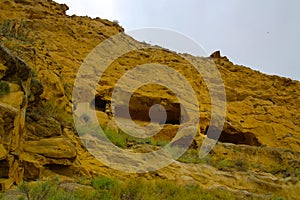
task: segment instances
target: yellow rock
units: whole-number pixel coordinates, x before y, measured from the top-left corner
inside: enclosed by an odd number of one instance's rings
[[[8,154],[7,150],[4,148],[3,144],[0,144],[0,160],[1,160],[5,159]]]
[[[49,158],[54,158],[58,159],[67,158],[71,159],[76,157],[77,154],[74,146],[68,139],[64,138],[50,138],[48,139],[42,139],[38,141],[29,141],[24,144],[24,151],[27,152],[35,154],[39,154]]]
[[[24,95],[25,94],[21,91],[17,91],[19,92],[12,92],[4,95],[0,97],[0,102],[2,102],[12,106],[18,109],[19,109],[23,101]]]

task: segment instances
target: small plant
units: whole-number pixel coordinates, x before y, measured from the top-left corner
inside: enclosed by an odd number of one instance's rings
[[[296,177],[300,178],[300,169],[298,168],[296,168],[294,172]]]
[[[143,144],[147,144],[155,146],[161,146],[161,147],[166,145],[169,143],[168,141],[160,140],[152,138],[142,138],[144,139],[134,137],[129,135],[124,132],[121,131],[117,132],[109,130],[105,130],[105,134],[109,140],[117,146],[123,148],[128,148],[128,143]]]
[[[35,39],[36,38],[30,37],[30,30],[28,29],[26,21],[21,21],[14,19],[15,20],[9,19],[5,19],[0,30],[0,35],[5,37],[9,39],[11,39],[13,38],[24,42],[33,43]]]
[[[239,171],[246,171],[250,168],[249,167],[248,163],[244,160],[239,159],[237,160],[236,161],[235,159],[234,164]]]
[[[121,23],[117,20],[113,20],[114,23],[118,24]]]
[[[218,169],[223,170],[224,170],[228,169],[231,165],[229,161],[225,159],[223,160],[221,160],[218,164]]]
[[[73,119],[72,115],[67,113],[63,108],[56,104],[54,100],[50,100],[48,101],[43,101],[29,112],[28,111],[28,115],[36,120],[37,120],[41,117],[47,118],[51,117],[57,120],[57,121],[61,122],[62,125],[73,125]]]
[[[160,147],[166,146],[169,142],[170,141],[160,140],[150,138],[150,144],[154,146],[162,146]]]
[[[277,163],[273,163],[269,166],[268,167],[266,171],[269,173],[274,174],[274,175],[286,170],[287,170],[287,167],[282,165],[281,164],[276,162]]]
[[[109,140],[117,146],[122,148],[126,148],[127,146],[127,138],[130,137],[126,134],[121,132],[120,133],[118,132],[107,130],[105,130],[105,134]]]
[[[91,183],[90,179],[87,178],[82,176],[77,176],[76,178],[76,182],[82,185],[90,185]]]
[[[117,185],[117,181],[111,178],[106,177],[102,176],[104,177],[96,177],[96,178],[91,180],[91,184],[93,188],[98,189],[102,189],[109,190],[116,186]]]
[[[4,95],[10,92],[10,88],[9,85],[7,81],[1,80],[0,83],[0,96]]]
[[[32,186],[31,186],[26,182],[21,183],[18,187],[18,190],[23,193],[28,200],[33,200],[48,199],[55,191],[54,186],[54,182],[50,182],[48,179],[47,181],[41,182],[37,182],[36,185]]]
[[[184,153],[178,160],[179,161],[185,163],[199,163],[212,165],[213,160],[212,159],[210,155],[207,155],[207,156],[203,158],[199,158],[199,150],[195,149],[190,149]]]
[[[32,188],[31,192],[30,193],[30,197],[31,195],[33,199],[46,199],[48,195],[49,197],[53,191],[54,190],[51,190],[53,186],[51,182],[47,180],[48,181],[42,182],[38,182],[36,186]]]
[[[32,62],[33,65],[36,65],[36,58],[41,56],[43,56],[38,54],[39,49],[44,48],[44,41],[40,41],[42,40],[38,37],[38,32],[34,32],[30,27],[28,24],[28,21],[24,20],[12,19],[6,19],[1,23],[0,24],[0,42],[2,43],[14,53],[23,59],[27,62]]]
[[[27,182],[22,182],[20,185],[19,183],[18,190],[23,193],[26,197],[28,199],[30,199],[30,188]]]
[[[0,200],[4,199],[4,195],[1,191],[0,194]]]

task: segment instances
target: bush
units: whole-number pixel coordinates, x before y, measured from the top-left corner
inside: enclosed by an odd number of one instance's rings
[[[121,133],[109,130],[105,130],[105,134],[110,141],[117,146],[122,148],[126,148],[127,146],[127,142],[129,136],[130,138],[130,136],[124,133],[120,132]]]
[[[184,154],[177,160],[184,163],[199,163],[212,165],[212,159],[210,155],[207,155],[207,156],[203,158],[199,158],[199,150],[195,149],[190,149],[184,153]]]
[[[47,199],[54,194],[55,191],[53,183],[49,181],[44,181],[46,182],[37,182],[36,185],[30,187],[30,185],[29,184],[25,182],[21,183],[18,187],[18,190],[23,193],[28,200],[34,199],[33,200]]]
[[[96,177],[96,178],[91,180],[91,183],[92,187],[99,190],[100,189],[110,190],[111,189],[117,185],[117,181],[114,179],[113,179],[106,177],[102,176],[104,177]]]
[[[28,110],[28,116],[35,120],[36,121],[40,118],[53,118],[60,122],[63,126],[73,126],[73,116],[65,111],[65,109],[64,109],[55,102],[55,100],[50,100],[48,101],[43,101]]]
[[[294,172],[296,177],[300,178],[300,169],[298,168],[296,168]]]
[[[0,35],[8,38],[9,39],[15,38],[16,39],[25,42],[33,43],[35,38],[31,37],[30,36],[30,30],[28,29],[26,21],[22,21],[9,19],[5,19],[3,23],[2,24],[0,31]]]
[[[234,164],[239,171],[246,171],[250,168],[249,167],[248,163],[244,160],[239,159],[237,160],[236,161],[235,159]]]
[[[10,92],[10,88],[9,85],[7,81],[1,80],[0,83],[0,96],[4,95]]]
[[[230,166],[231,168],[231,164],[228,160],[224,159],[225,160],[222,160],[219,162],[217,167],[219,168],[217,169],[223,170],[227,170]]]

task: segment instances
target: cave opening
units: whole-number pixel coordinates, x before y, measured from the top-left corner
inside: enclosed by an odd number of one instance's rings
[[[94,106],[96,110],[104,112],[106,111],[106,108],[108,103],[107,101],[103,99],[104,98],[100,96],[96,96],[95,98],[90,104],[93,108]]]
[[[161,98],[151,98],[143,96],[139,96],[133,95],[130,100],[129,105],[129,112],[130,116],[133,121],[151,122],[150,114],[150,110],[152,106],[157,104],[162,106],[165,110],[166,118],[160,116],[159,112],[156,112],[156,116],[154,118],[154,122],[161,124],[166,124],[179,125],[190,120],[186,112],[183,107],[183,112],[182,114],[181,104],[176,102],[163,102]],[[111,105],[111,101],[105,100],[101,95],[96,95],[94,100],[90,104],[90,106],[95,108],[96,110],[104,112],[110,116],[112,115]],[[126,114],[128,111],[128,107],[125,105],[119,105],[115,107],[115,117],[128,118]]]
[[[8,178],[9,176],[9,164],[7,160],[3,160],[1,161],[0,162],[0,178]]]
[[[238,131],[232,128],[229,130],[222,130],[221,133],[220,137],[218,138],[218,134],[220,133],[220,130],[217,128],[213,126],[212,125],[209,129],[209,126],[207,126],[204,134],[207,135],[208,138],[214,139],[219,139],[217,140],[224,143],[242,144],[252,146],[260,146],[262,145],[254,134],[249,132],[244,132]],[[208,132],[209,130],[209,134]]]

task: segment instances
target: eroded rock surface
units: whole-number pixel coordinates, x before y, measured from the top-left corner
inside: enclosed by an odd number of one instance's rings
[[[250,198],[265,199],[275,195],[297,200],[299,196],[299,178],[295,175],[300,166],[299,156],[300,148],[300,82],[291,79],[267,75],[233,63],[219,52],[213,53],[210,58],[196,57],[185,54],[178,54],[169,50],[144,44],[145,48],[124,54],[110,64],[99,83],[94,99],[88,102],[72,102],[72,90],[77,71],[86,57],[97,45],[113,35],[125,31],[116,23],[98,18],[66,16],[67,6],[50,1],[35,0],[17,1],[0,0],[0,24],[10,24],[11,32],[2,32],[0,51],[0,79],[9,90],[0,95],[0,190],[6,190],[13,184],[24,180],[35,180],[53,173],[70,176],[83,173],[85,176],[113,174],[120,179],[143,176],[149,179],[164,178],[182,183],[196,183],[209,190],[224,189],[232,192],[240,198]],[[210,124],[212,102],[205,81],[185,58],[205,67],[210,72],[211,60],[215,63],[222,77],[226,93],[226,100],[220,95],[218,101],[227,103],[226,121],[223,129],[219,138],[221,142],[234,144],[219,144],[211,151],[211,156],[221,160],[231,159],[237,157],[259,165],[265,165],[271,169],[259,169],[255,166],[245,170],[242,162],[236,164],[243,170],[218,169],[207,164],[189,164],[177,162],[156,172],[141,174],[129,174],[114,170],[94,158],[86,149],[70,122],[63,121],[72,115],[72,105],[83,123],[89,123],[90,108],[95,106],[99,123],[115,132],[120,131],[113,120],[111,105],[111,94],[118,80],[128,71],[139,65],[147,63],[157,63],[169,66],[186,78],[197,96],[200,113],[197,117],[200,121],[197,135],[191,148],[198,149],[208,129],[216,124]],[[160,85],[150,84],[137,89],[130,102],[130,107],[133,118],[143,125],[149,122],[149,110],[155,103],[166,107],[167,118],[165,127],[155,138],[168,141],[175,137],[180,122],[179,101],[172,91]],[[187,112],[196,106],[191,100],[189,92],[183,99],[183,104],[187,106],[182,112]],[[136,145],[131,151],[148,152],[159,147]],[[110,159],[124,161],[118,153],[104,149]],[[127,36],[124,39],[127,47],[138,42]],[[172,76],[162,73],[152,76],[162,80]],[[42,108],[43,102],[50,102],[56,105],[55,109],[47,107]],[[187,87],[178,83],[179,94],[183,94]],[[129,77],[126,83],[129,85],[137,83],[135,79]],[[12,27],[21,27],[25,30],[18,31]],[[214,80],[214,75],[209,73],[209,80]],[[64,111],[63,116],[57,116],[58,111]],[[121,88],[128,92],[127,85]],[[94,73],[92,70],[85,78]],[[135,75],[144,75],[140,71]],[[82,110],[79,105],[85,103]]]

